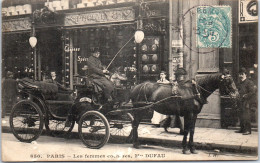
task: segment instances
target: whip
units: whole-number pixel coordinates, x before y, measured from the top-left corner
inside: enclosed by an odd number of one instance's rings
[[[134,34],[121,48],[116,54],[110,62],[108,66],[107,65],[106,70],[108,69],[114,60],[124,47],[131,41],[134,36]]]

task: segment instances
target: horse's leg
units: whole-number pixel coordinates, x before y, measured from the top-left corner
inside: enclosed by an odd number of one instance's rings
[[[195,130],[195,125],[197,117],[197,114],[192,113],[192,117],[190,118],[192,118],[191,122],[190,131],[189,144],[190,152],[194,154],[197,154],[197,151],[195,150],[194,143],[193,139]]]
[[[184,117],[184,134],[182,143],[183,151],[182,149],[183,154],[187,154],[188,150],[187,145],[187,136],[189,132],[190,128],[190,121],[191,121],[190,117],[190,113],[189,112],[185,114]]]
[[[140,112],[136,112],[135,114],[134,112],[134,119],[132,125],[132,131],[131,131],[133,135],[133,147],[135,148],[139,148],[140,144],[138,140],[138,129],[140,122],[142,118],[141,115],[143,115],[138,113]]]

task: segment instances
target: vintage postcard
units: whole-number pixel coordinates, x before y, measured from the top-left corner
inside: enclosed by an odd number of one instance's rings
[[[88,161],[216,161],[239,160],[258,160],[258,7],[258,0],[59,0],[2,0],[2,32],[1,121],[1,149],[2,161],[8,162],[55,161],[65,162]]]

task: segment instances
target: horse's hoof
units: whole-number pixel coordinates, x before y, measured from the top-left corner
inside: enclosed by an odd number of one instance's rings
[[[183,154],[188,154],[188,150],[189,152],[188,148],[184,148],[182,151]]]
[[[168,131],[167,127],[164,127],[165,132],[169,132]]]
[[[133,144],[133,147],[136,149],[140,149],[140,144]]]
[[[140,149],[140,145],[135,145],[135,144],[132,146],[136,149]]]
[[[199,153],[195,150],[197,149],[190,149],[190,152],[193,154],[197,154]]]
[[[181,135],[184,135],[184,131],[182,130],[181,129],[179,134]]]
[[[131,144],[129,143],[133,143],[133,137],[132,139],[131,135],[130,135],[127,137],[125,142]]]

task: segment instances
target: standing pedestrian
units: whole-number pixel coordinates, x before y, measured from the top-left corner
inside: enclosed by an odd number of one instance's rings
[[[156,125],[154,126],[156,127],[160,127],[160,122],[166,118],[166,115],[161,114],[155,111],[154,112],[153,116],[151,120],[152,124]],[[170,84],[170,83],[166,78],[166,73],[165,71],[161,71],[160,74],[160,78],[157,82],[157,83],[162,84]]]
[[[2,118],[4,118],[6,113],[6,111],[11,111],[11,109],[16,102],[17,92],[17,83],[15,79],[14,78],[13,80],[14,76],[13,72],[9,71],[7,71],[6,78],[2,79]]]
[[[240,81],[238,84],[238,90],[240,95],[240,99],[238,102],[239,112],[240,126],[240,130],[235,132],[239,133],[243,133],[243,135],[247,135],[251,134],[251,127],[250,110],[250,106],[256,101],[254,100],[255,92],[256,92],[254,86],[253,82],[248,79],[247,76],[247,72],[245,68],[241,68],[239,72],[239,77]]]
[[[183,118],[180,117],[180,115],[168,115],[166,119],[165,119],[161,122],[161,126],[164,127],[165,131],[168,132],[168,129],[169,127],[174,128],[180,128],[180,134],[183,135],[184,131],[183,120],[184,122]],[[178,95],[178,89],[179,85],[183,85],[185,82],[184,78],[183,76],[187,74],[186,70],[183,68],[178,68],[174,74],[176,78],[176,79],[172,84],[172,94],[176,96]]]

